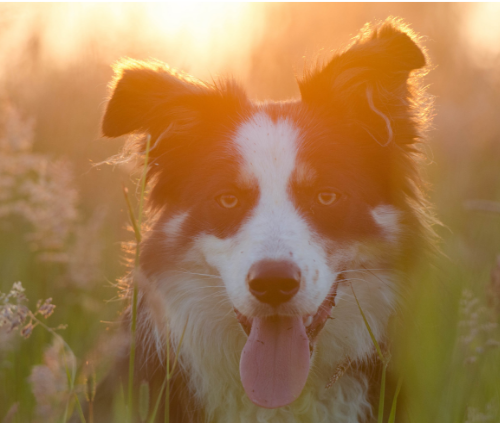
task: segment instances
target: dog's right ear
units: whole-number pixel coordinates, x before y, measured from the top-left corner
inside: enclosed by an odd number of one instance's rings
[[[399,19],[389,18],[376,26],[365,26],[353,43],[343,52],[335,55],[325,66],[308,73],[299,83],[302,101],[310,106],[324,111],[344,122],[357,121],[381,146],[387,146],[393,141],[400,145],[411,145],[418,139],[417,126],[425,126],[430,103],[422,102],[424,90],[420,88],[419,79],[424,75],[427,62],[425,51],[419,44],[418,36]]]
[[[126,59],[119,62],[114,66],[115,76],[111,84],[111,96],[102,123],[103,136],[116,137],[133,132],[149,132],[157,125],[165,126],[175,120],[180,119],[184,120],[189,119],[190,106],[194,98],[201,99],[213,94],[213,88],[187,75],[172,69],[158,61],[150,61],[146,62]]]

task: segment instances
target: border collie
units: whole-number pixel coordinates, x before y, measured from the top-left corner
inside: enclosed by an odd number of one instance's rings
[[[147,381],[153,405],[165,376],[165,346],[169,332],[170,351],[178,350],[179,359],[170,392],[170,422],[247,422],[367,422],[373,418],[369,369],[376,352],[354,296],[354,292],[378,343],[386,342],[388,324],[397,307],[406,272],[419,242],[430,238],[432,220],[420,173],[422,131],[428,120],[429,103],[419,82],[426,69],[426,57],[415,34],[398,20],[391,19],[372,27],[366,26],[348,48],[299,80],[300,100],[254,103],[233,80],[207,84],[156,61],[123,60],[115,67],[116,73],[102,126],[105,137],[136,134],[127,144],[138,155],[144,154],[148,136],[151,144],[148,174],[148,227],[141,242],[140,268],[135,275],[139,288],[136,367],[135,382]],[[106,421],[106,397],[101,395],[98,418]],[[124,381],[129,357],[123,357]]]

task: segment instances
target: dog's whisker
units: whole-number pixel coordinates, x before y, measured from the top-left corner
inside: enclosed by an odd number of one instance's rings
[[[366,282],[366,279],[360,278],[350,278],[348,279],[343,279],[339,280],[336,282],[338,285],[346,283],[353,281],[362,281]]]
[[[391,270],[386,268],[370,269],[366,268],[363,268],[359,269],[350,269],[341,271],[340,274],[352,272],[356,272],[371,271],[389,271]]]
[[[204,295],[204,298],[215,298],[217,297],[229,300],[226,293],[224,292],[214,292]],[[176,301],[179,301],[189,296],[193,293],[193,290],[189,290],[187,291],[182,293],[182,295],[178,295],[175,297]]]
[[[218,275],[212,274],[206,274],[202,273],[192,272],[185,270],[175,270],[171,272],[174,272],[179,273],[192,275],[197,276],[203,276],[212,278],[216,278],[220,279],[222,278]]]

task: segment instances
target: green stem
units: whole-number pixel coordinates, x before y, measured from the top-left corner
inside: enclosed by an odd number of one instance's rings
[[[167,388],[167,391],[165,395],[165,421],[168,423],[169,421],[169,397],[170,389],[169,382],[175,369],[178,360],[179,352],[183,342],[184,336],[187,326],[188,321],[186,321],[174,359],[174,363],[171,370],[169,365],[170,363],[169,356],[170,344],[169,327],[167,324],[167,332],[166,336],[167,340],[166,349],[166,372],[164,380],[159,393],[157,399],[153,412],[149,420],[149,423],[154,423],[159,406],[163,393],[164,389]]]
[[[86,420],[84,416],[83,410],[81,406],[80,402],[76,393],[73,393],[77,404],[77,409],[80,419],[82,423],[86,423]]]
[[[130,348],[129,369],[128,392],[128,410],[130,423],[133,419],[133,390],[134,370],[136,346],[137,311],[138,293],[137,283],[134,275],[132,282],[133,284],[132,308],[131,325],[131,341]],[[136,231],[136,238],[137,242],[135,258],[134,271],[137,272],[139,265],[140,249],[141,229],[143,209],[146,185],[147,174],[149,155],[151,137],[149,134],[147,137],[144,164],[141,179],[141,189],[139,203],[139,210],[136,224],[132,223]],[[133,213],[131,213],[131,218],[133,218]]]
[[[130,346],[129,369],[128,392],[128,397],[127,406],[129,414],[129,421],[132,422],[133,420],[132,415],[133,417],[133,383],[134,369],[136,346],[136,338],[137,316],[137,298],[138,294],[137,285],[134,278],[133,285],[132,311],[131,330],[131,342]],[[137,245],[136,256],[136,263],[137,261],[138,252],[139,247]]]
[[[383,423],[384,409],[385,394],[386,374],[387,366],[387,362],[384,362],[383,371],[382,373],[381,384],[379,403],[378,416],[378,423]]]
[[[148,134],[146,145],[145,158],[142,177],[141,184],[141,189],[139,206],[138,219],[138,228],[141,229],[142,217],[143,213],[143,209],[145,194],[147,175],[149,156],[151,136]]]
[[[140,230],[138,226],[137,221],[135,217],[128,193],[128,188],[123,185],[122,186],[122,187],[129,214],[129,217],[133,227],[136,240],[137,243],[140,243],[141,239],[141,235]]]
[[[380,347],[373,333],[364,313],[361,307],[354,290],[351,283],[351,289],[352,291],[362,317],[369,333],[372,341],[376,349],[378,355],[381,361],[384,363],[387,361],[385,357],[383,355]]]
[[[388,423],[393,423],[395,422],[396,414],[396,408],[398,396],[402,385],[402,381],[403,379],[404,378],[400,377],[395,394],[393,400],[390,414],[389,418]]]
[[[358,300],[354,290],[351,283],[351,289],[364,322],[379,357],[383,364],[383,370],[382,375],[380,395],[379,402],[378,419],[378,423],[383,423],[384,409],[385,392],[386,376],[386,372],[389,360],[388,358],[384,356],[365,315]]]
[[[166,382],[165,405],[165,410],[164,419],[165,423],[169,423],[169,407],[170,403],[169,399],[170,391],[170,380],[171,376],[170,371],[170,329],[169,324],[167,323],[166,346]]]

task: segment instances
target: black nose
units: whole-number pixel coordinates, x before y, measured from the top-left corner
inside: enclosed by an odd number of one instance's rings
[[[287,261],[276,261],[264,260],[254,264],[250,269],[248,276],[249,286],[250,291],[259,301],[269,304],[273,306],[277,306],[288,301],[298,292],[300,285],[300,269],[294,263]]]

